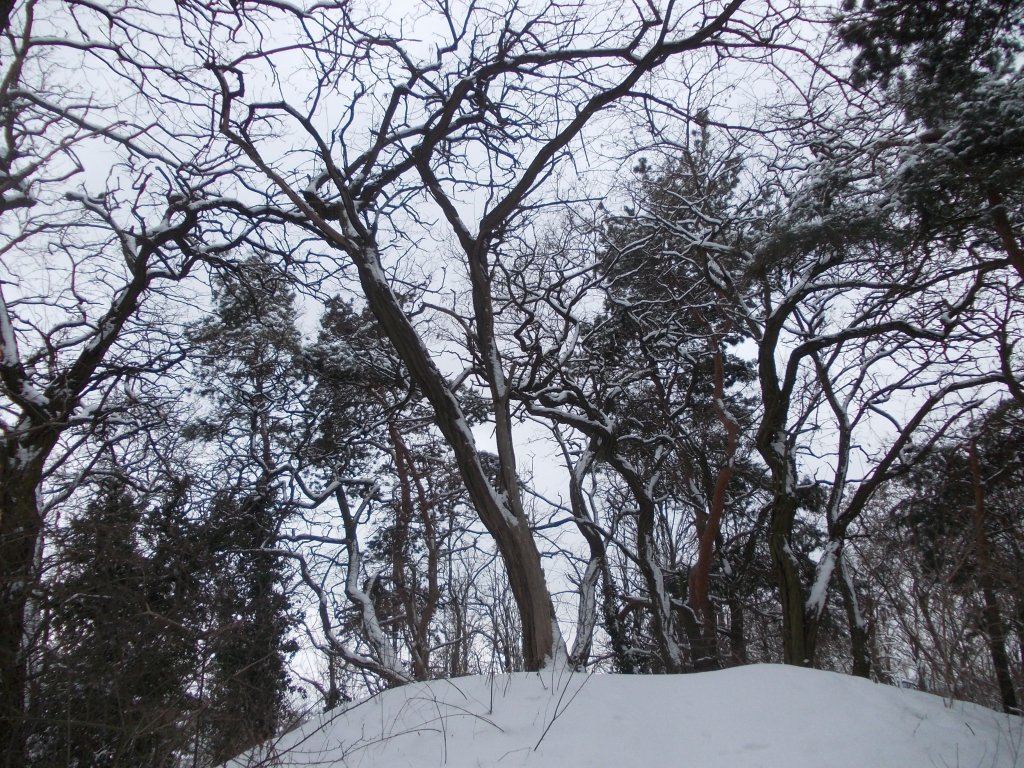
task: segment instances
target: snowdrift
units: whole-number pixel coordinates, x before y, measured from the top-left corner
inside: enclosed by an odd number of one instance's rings
[[[511,766],[586,768],[639,766],[651,768],[994,768],[1024,766],[1024,722],[981,707],[832,673],[772,665],[756,665],[709,673],[679,676],[582,675],[554,671],[468,678],[409,685],[310,720],[273,742],[228,764],[231,768],[261,765],[371,768]]]

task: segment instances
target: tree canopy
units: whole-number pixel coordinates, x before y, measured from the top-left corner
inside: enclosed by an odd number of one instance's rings
[[[305,6],[266,0],[149,3],[18,0],[0,8],[0,765],[210,766],[289,727],[296,713],[416,680],[559,665],[624,672],[691,672],[765,660],[820,667],[951,693],[1019,713],[1024,635],[1017,472],[1024,371],[1020,360],[1024,138],[1020,45],[1024,3],[868,0],[823,8],[742,0],[685,3],[423,2],[402,10],[331,1]]]

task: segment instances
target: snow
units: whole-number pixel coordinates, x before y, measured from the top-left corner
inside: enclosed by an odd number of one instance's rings
[[[976,706],[834,673],[773,665],[755,665],[708,673],[671,676],[588,675],[552,669],[537,673],[470,677],[407,685],[312,719],[263,750],[232,761],[230,768],[255,765],[271,751],[276,757],[265,765],[379,768],[518,766],[573,768],[619,767],[760,768],[1006,768],[1024,765],[1024,721]]]
[[[832,540],[826,546],[816,568],[815,579],[805,606],[807,611],[819,616],[825,607],[827,592],[832,580],[832,576],[841,552],[841,542],[837,540]]]

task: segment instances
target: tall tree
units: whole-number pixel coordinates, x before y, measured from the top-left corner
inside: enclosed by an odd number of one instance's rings
[[[153,53],[169,43],[167,29],[186,19],[210,18],[200,3],[169,9],[128,3],[115,13],[105,6],[49,0],[30,0],[2,6],[0,98],[0,217],[5,235],[0,263],[0,765],[23,766],[27,668],[30,659],[42,532],[53,504],[45,484],[67,461],[79,458],[86,474],[97,443],[82,438],[98,423],[124,427],[106,431],[104,441],[131,433],[132,426],[114,417],[122,394],[141,380],[158,378],[179,360],[174,303],[160,305],[204,260],[214,260],[253,232],[234,228],[230,201],[208,199],[206,182],[192,171],[231,164],[231,151],[211,150],[209,130],[193,131],[180,116],[194,82],[186,74],[204,55],[177,45],[172,63],[155,61]]]
[[[1019,55],[1021,34],[1024,29],[1024,5],[1017,0],[974,0],[966,4],[932,0],[918,3],[900,0],[845,4],[840,26],[841,39],[856,51],[853,67],[854,82],[860,85],[879,84],[887,88],[887,96],[902,108],[912,131],[901,143],[906,157],[894,188],[926,232],[961,242],[977,237],[1002,253],[1019,277],[1024,277],[1024,253],[1021,246],[1022,202],[1019,180],[1024,169],[1024,114],[1021,97],[1024,90]]]
[[[210,755],[216,763],[274,735],[282,723],[289,684],[286,661],[294,646],[288,631],[293,622],[286,593],[285,565],[277,551],[280,528],[293,512],[280,481],[279,465],[288,464],[290,449],[303,427],[291,417],[296,411],[294,402],[301,386],[301,340],[295,325],[295,297],[288,280],[259,258],[249,258],[217,278],[214,286],[216,314],[194,325],[189,332],[203,393],[209,398],[208,412],[192,426],[193,433],[206,439],[217,457],[206,523],[213,559],[209,653],[211,660],[206,686],[209,710],[205,720]]]
[[[847,535],[873,494],[904,469],[913,440],[924,448],[971,407],[971,394],[1002,379],[969,323],[980,282],[1000,261],[989,254],[930,248],[906,237],[901,220],[869,200],[885,191],[876,187],[859,188],[845,165],[853,157],[829,159],[790,200],[787,214],[753,252],[746,274],[732,274],[731,285],[747,285],[751,299],[737,297],[737,304],[758,343],[758,372],[762,409],[756,437],[758,451],[771,472],[772,503],[769,542],[779,581],[786,663],[813,665],[819,626],[833,579],[844,572],[843,551]],[[821,446],[802,445],[806,424],[832,424],[835,436],[826,480],[830,493],[824,508],[828,541],[808,580],[793,545],[801,502],[799,456],[822,453]],[[886,420],[890,436],[858,479],[853,476],[851,460],[863,434],[878,416]],[[915,405],[897,416],[885,408],[887,402],[904,398]],[[903,373],[887,376],[883,368],[896,363]]]
[[[526,666],[533,670],[564,654],[564,647],[518,483],[509,375],[495,331],[496,319],[491,277],[495,253],[530,204],[529,199],[607,106],[632,96],[647,76],[671,59],[709,49],[725,50],[724,40],[746,41],[750,27],[762,30],[767,47],[781,31],[766,14],[741,12],[742,1],[734,0],[710,12],[704,4],[639,8],[628,18],[613,13],[602,23],[554,3],[529,12],[519,6],[500,20],[474,5],[460,12],[444,3],[428,9],[443,31],[428,65],[402,39],[369,32],[343,10],[321,6],[303,28],[303,36],[324,35],[336,56],[318,59],[317,93],[304,103],[283,95],[252,99],[241,83],[260,80],[259,69],[273,67],[275,57],[225,53],[210,66],[219,83],[216,120],[222,135],[245,154],[249,164],[239,175],[255,174],[271,183],[266,204],[300,213],[308,229],[355,268],[366,301],[435,413],[436,423],[453,451],[477,513],[499,549],[521,618]],[[419,330],[397,300],[397,285],[386,264],[389,246],[402,247],[407,222],[408,203],[425,188],[458,246],[461,269],[469,278],[469,346],[464,352],[481,384],[494,429],[500,470],[493,483],[485,470],[463,410]],[[354,71],[360,90],[387,105],[369,135],[352,120],[332,134],[311,117],[339,73]],[[313,152],[316,161],[302,170],[292,164],[299,154],[283,157],[253,129],[267,119],[287,121]],[[460,197],[466,189],[483,189],[484,213],[472,223]],[[485,157],[483,175],[475,174],[476,157]]]
[[[213,566],[209,575],[209,624],[204,651],[208,659],[203,682],[202,722],[203,750],[216,765],[279,733],[286,722],[291,681],[288,666],[289,654],[298,649],[291,636],[294,620],[286,591],[285,564],[274,551],[281,514],[273,497],[252,492],[239,498],[227,490],[214,499],[202,528]]]
[[[59,575],[49,589],[47,639],[49,646],[33,683],[32,722],[29,753],[31,765],[102,766],[112,768],[172,768],[191,741],[188,724],[198,708],[193,693],[199,653],[198,640],[204,624],[203,558],[193,524],[185,518],[185,486],[179,485],[165,498],[138,500],[125,478],[115,475],[100,483],[87,507],[70,523],[59,540]]]
[[[937,581],[933,590],[916,596],[918,610],[937,615],[944,599],[956,598],[962,607],[953,623],[960,626],[965,643],[977,637],[986,649],[989,662],[980,674],[989,678],[985,702],[999,702],[1006,712],[1020,712],[1021,659],[1009,653],[1008,647],[1015,636],[1018,648],[1024,641],[1020,619],[1022,600],[1020,572],[1024,538],[1018,511],[1021,466],[1020,451],[1024,430],[1019,407],[1012,400],[988,409],[963,430],[943,441],[928,460],[903,479],[886,516],[879,522],[894,530],[878,537],[880,542],[894,538],[904,550],[905,574],[913,574],[904,584],[914,584],[913,577]],[[979,674],[974,663],[960,668],[958,660],[949,668],[933,659],[957,659],[959,649],[938,633],[916,639],[925,649],[937,642],[939,646],[931,648],[929,661],[938,679],[963,695],[980,696],[967,688],[970,678]],[[888,583],[890,599],[894,598],[907,587]]]
[[[608,370],[612,384],[637,377],[635,386],[623,388],[615,407],[631,425],[629,431],[642,439],[627,452],[627,462],[644,467],[643,475],[660,477],[656,494],[690,513],[695,542],[692,560],[676,564],[680,622],[688,635],[694,669],[719,667],[719,630],[709,582],[729,505],[739,486],[733,476],[743,469],[743,438],[749,435],[750,403],[742,389],[754,379],[751,366],[728,349],[742,341],[745,328],[736,324],[725,296],[717,289],[703,244],[713,242],[722,259],[741,252],[759,216],[757,195],[745,198],[738,188],[742,157],[718,146],[700,115],[686,145],[677,149],[661,168],[652,169],[642,160],[631,214],[609,218],[602,268],[606,289],[606,318],[601,321],[595,341],[599,354],[610,355],[632,372]],[[654,520],[644,526],[655,531]]]

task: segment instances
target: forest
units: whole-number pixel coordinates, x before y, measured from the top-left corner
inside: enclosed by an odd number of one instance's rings
[[[1020,713],[1024,678],[1024,2],[1016,0],[427,0],[0,0],[0,767],[211,767],[292,726],[303,715],[409,682],[552,667],[630,674],[692,673],[767,661],[837,671]]]

